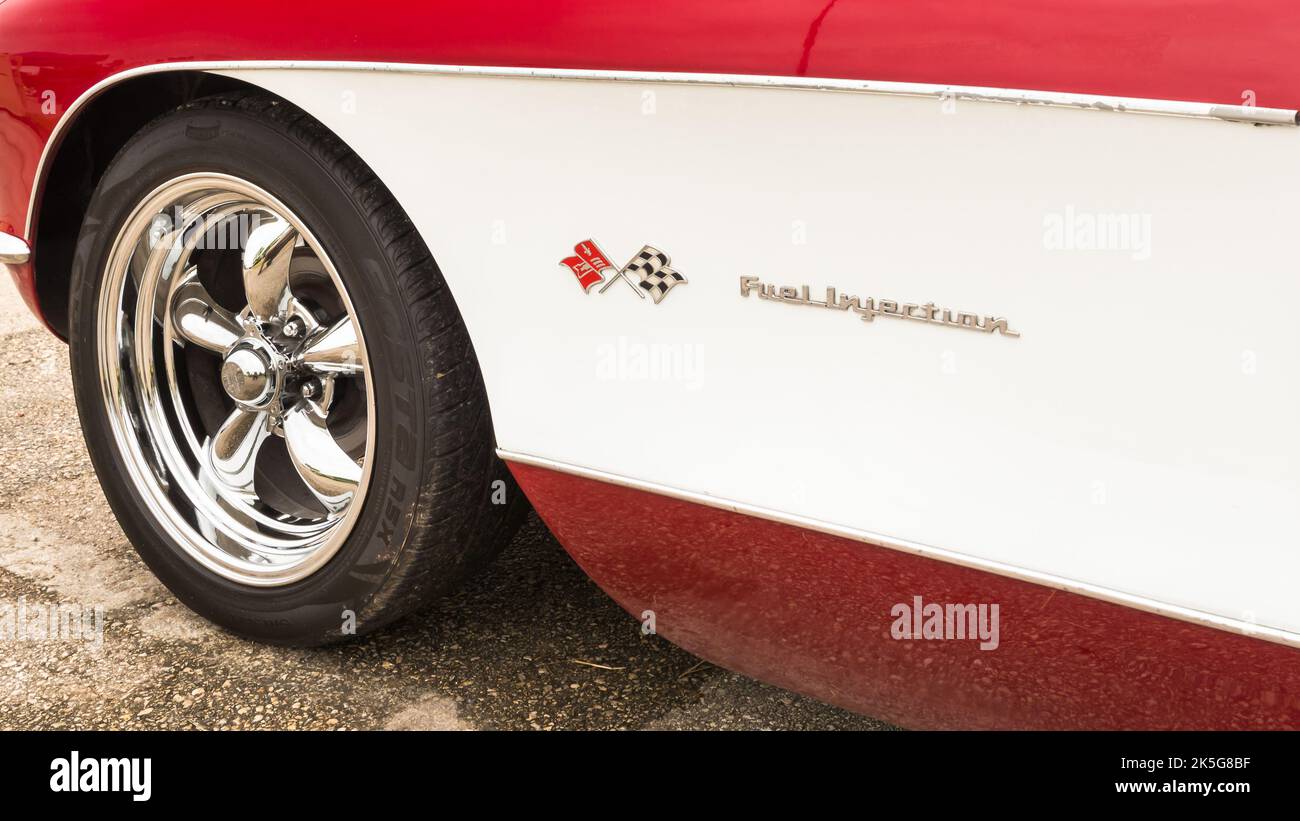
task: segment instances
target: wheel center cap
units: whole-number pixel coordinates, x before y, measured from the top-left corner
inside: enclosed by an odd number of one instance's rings
[[[243,404],[258,406],[270,399],[274,391],[274,371],[269,360],[262,352],[250,347],[238,347],[226,357],[221,369],[221,381],[226,392],[236,401]]]

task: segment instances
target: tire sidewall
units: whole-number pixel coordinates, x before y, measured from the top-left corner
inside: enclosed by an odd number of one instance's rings
[[[77,244],[72,271],[70,317],[70,351],[77,405],[91,458],[114,514],[148,566],[185,604],[206,617],[252,638],[283,644],[317,643],[347,634],[350,619],[359,633],[365,631],[368,604],[396,565],[411,533],[418,497],[426,434],[422,424],[422,369],[411,320],[403,311],[396,269],[386,255],[377,227],[346,185],[308,147],[280,128],[237,110],[180,110],[151,125],[121,151],[98,185]],[[295,583],[265,589],[238,584],[201,567],[163,531],[143,503],[114,441],[99,382],[97,307],[108,255],[129,213],[157,187],[178,176],[202,172],[227,174],[251,182],[275,196],[309,228],[342,278],[366,344],[375,416],[369,482],[361,511],[344,543],[321,570]]]

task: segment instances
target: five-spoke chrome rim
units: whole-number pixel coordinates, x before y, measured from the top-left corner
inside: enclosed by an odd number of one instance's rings
[[[116,441],[131,481],[158,522],[192,559],[226,579],[258,587],[288,584],[316,572],[339,550],[360,511],[369,479],[375,424],[373,394],[363,335],[345,287],[330,260],[306,226],[271,194],[248,182],[224,174],[204,173],[174,178],[145,198],[126,221],[111,250],[98,300],[98,348],[102,393]]]

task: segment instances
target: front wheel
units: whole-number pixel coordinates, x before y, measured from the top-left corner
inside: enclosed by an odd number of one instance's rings
[[[70,343],[77,404],[90,455],[112,509],[144,561],[177,596],[200,614],[238,633],[280,644],[315,644],[377,628],[447,590],[496,553],[518,526],[525,502],[494,450],[487,399],[468,334],[440,273],[405,213],[364,163],[310,116],[268,95],[245,93],[202,99],[162,117],[130,140],[107,170],[90,203],[73,266]]]

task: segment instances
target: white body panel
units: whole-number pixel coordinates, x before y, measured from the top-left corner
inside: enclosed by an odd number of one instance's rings
[[[1118,596],[1204,613],[1213,621],[1299,634],[1300,326],[1291,319],[1300,288],[1293,239],[1300,210],[1300,132],[1167,117],[959,102],[835,92],[635,83],[413,75],[357,71],[226,71],[296,102],[348,141],[389,186],[420,228],[468,323],[488,386],[500,448],[958,553],[978,563],[1065,579]],[[957,309],[1007,318],[1018,339],[881,317],[868,325],[849,314],[740,296],[742,274],[770,282]],[[656,306],[617,282],[606,294],[585,294],[559,260],[590,237],[620,265],[647,243],[665,251],[689,281]],[[1118,250],[1055,249],[1045,225],[1070,215],[1135,214],[1151,240]],[[649,351],[678,357],[674,378],[641,377],[636,357]]]

